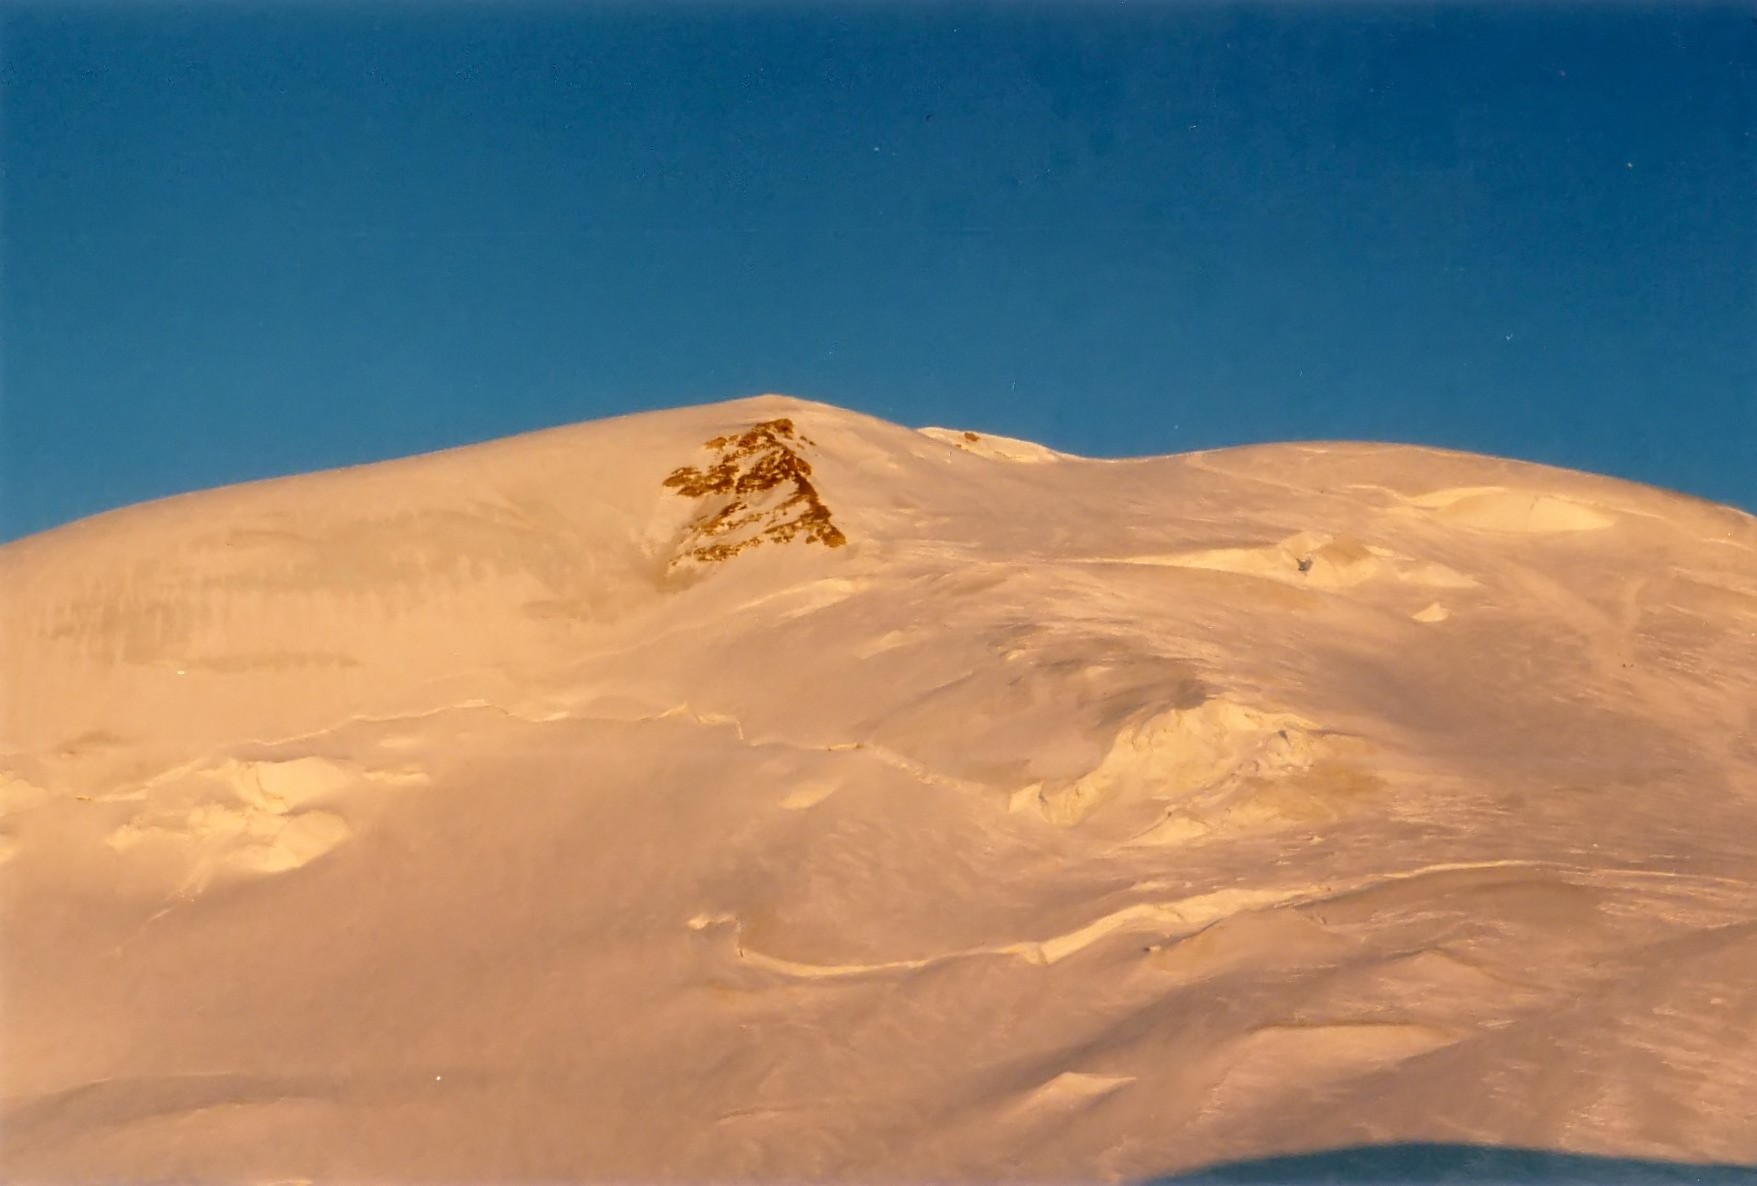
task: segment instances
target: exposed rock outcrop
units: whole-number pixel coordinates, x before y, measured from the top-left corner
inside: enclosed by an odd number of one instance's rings
[[[847,543],[811,480],[812,468],[799,449],[813,443],[798,434],[791,419],[783,418],[760,422],[739,435],[714,437],[703,446],[718,451],[716,462],[703,470],[689,465],[673,471],[663,483],[685,497],[704,500],[704,510],[690,525],[673,565],[722,561],[765,542],[785,543],[799,537],[833,548]]]

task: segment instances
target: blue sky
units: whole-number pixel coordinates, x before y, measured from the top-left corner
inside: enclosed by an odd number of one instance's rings
[[[1095,455],[1158,453],[1264,440],[1356,437],[1438,444],[1609,472],[1757,509],[1757,27],[1749,6],[1083,3],[75,4],[63,0],[1,8],[0,539],[174,491],[417,452],[601,415],[778,390],[901,420],[988,429]]]

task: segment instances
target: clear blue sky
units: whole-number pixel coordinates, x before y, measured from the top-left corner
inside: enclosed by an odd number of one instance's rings
[[[1732,6],[1109,3],[936,4],[74,3],[0,4],[4,267],[0,275],[0,539],[167,492],[398,455],[619,412],[781,390],[905,421],[985,428],[1099,456],[1166,452],[1280,438],[1369,438],[1440,444],[1616,473],[1757,509],[1757,8]]]

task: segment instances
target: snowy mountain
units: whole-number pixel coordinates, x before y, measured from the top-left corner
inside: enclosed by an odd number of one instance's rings
[[[1104,462],[976,432],[905,428],[823,405],[772,396],[576,425],[423,457],[193,494],[121,510],[0,547],[0,1162],[13,1180],[1122,1179],[1168,1174],[1220,1161],[1384,1141],[1451,1141],[1684,1161],[1757,1162],[1757,522],[1738,511],[1619,481],[1488,457],[1384,444],[1289,444]]]

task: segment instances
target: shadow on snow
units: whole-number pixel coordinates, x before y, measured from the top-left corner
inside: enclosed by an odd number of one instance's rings
[[[1182,1175],[1151,1180],[1146,1186],[1192,1186],[1196,1184],[1421,1183],[1660,1183],[1757,1186],[1757,1166],[1695,1164],[1667,1161],[1593,1156],[1548,1151],[1459,1144],[1407,1143],[1358,1147],[1224,1163]]]

